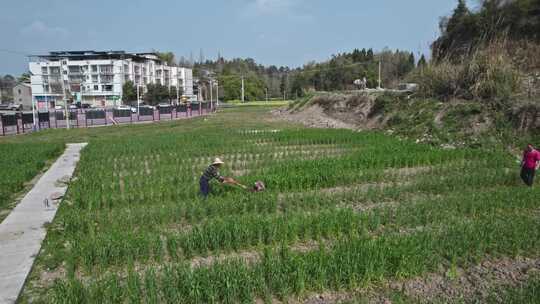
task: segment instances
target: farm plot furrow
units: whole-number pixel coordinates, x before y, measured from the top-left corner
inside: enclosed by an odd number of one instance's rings
[[[227,303],[284,300],[326,290],[351,290],[360,286],[383,288],[389,280],[418,277],[449,267],[463,267],[488,258],[540,254],[539,190],[522,187],[513,158],[501,151],[472,149],[445,150],[373,132],[309,129],[264,120],[265,112],[256,108],[222,112],[204,121],[188,121],[162,128],[162,132],[141,130],[128,136],[92,140],[83,153],[74,180],[54,222],[49,227],[49,232],[31,279],[23,293],[23,302],[84,303],[124,302],[155,303]],[[249,187],[259,179],[266,184],[266,192],[252,193],[239,188],[211,182],[212,190],[207,200],[200,198],[198,184],[200,175],[216,156],[226,161],[220,173],[234,176]]]

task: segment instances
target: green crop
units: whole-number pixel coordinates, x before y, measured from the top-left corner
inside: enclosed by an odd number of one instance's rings
[[[22,299],[69,303],[133,302],[138,303],[249,303],[303,296],[313,292],[348,290],[373,286],[383,288],[388,281],[409,279],[452,267],[467,267],[491,257],[536,256],[540,253],[539,190],[521,186],[514,160],[502,151],[467,149],[444,150],[374,132],[356,132],[345,130],[308,129],[264,120],[265,110],[245,107],[220,113],[210,119],[168,123],[143,129],[138,126],[126,127],[109,136],[91,141],[84,151],[65,200],[50,228],[29,286],[40,283],[39,269],[62,273],[56,281],[40,291],[26,287]],[[268,189],[261,193],[250,193],[236,187],[219,185],[213,181],[211,197],[204,201],[198,194],[198,177],[215,156],[222,158],[226,164],[221,170],[222,175],[232,175],[248,186],[258,180],[264,181]]]
[[[51,143],[0,143],[0,210],[8,208],[10,203],[14,200],[14,194],[24,189],[24,183],[30,180],[45,166],[46,162],[58,156],[63,150],[63,145]]]

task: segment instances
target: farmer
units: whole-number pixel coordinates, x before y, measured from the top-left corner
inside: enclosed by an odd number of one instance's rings
[[[209,194],[211,189],[209,183],[213,178],[217,179],[221,183],[225,182],[225,178],[219,174],[219,168],[225,163],[219,158],[215,158],[213,162],[203,173],[200,179],[200,191],[201,195],[206,199]]]
[[[535,149],[532,144],[528,144],[523,154],[523,158],[521,164],[522,168],[521,173],[521,177],[526,185],[532,188],[534,181],[535,171],[539,169],[540,156],[540,152]]]

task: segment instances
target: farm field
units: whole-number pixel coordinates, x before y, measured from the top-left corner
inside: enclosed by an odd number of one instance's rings
[[[64,146],[59,143],[0,143],[0,223],[14,206],[15,196],[25,189],[26,183],[28,182],[45,167],[49,160],[56,158],[63,150]]]
[[[309,129],[271,119],[267,106],[247,106],[225,110],[210,117],[143,127],[129,126],[81,134],[90,143],[83,152],[73,181],[55,220],[48,226],[48,235],[21,297],[21,302],[66,303],[268,303],[276,302],[345,303],[392,301],[403,302],[519,301],[538,295],[540,261],[540,190],[522,187],[515,159],[501,151],[472,149],[443,150],[378,133],[328,129]],[[216,155],[227,163],[221,172],[249,185],[258,180],[265,181],[267,191],[260,193],[250,193],[238,188],[213,184],[213,194],[205,201],[198,196],[198,180],[201,173]],[[53,132],[42,136],[59,142],[76,136]],[[28,144],[44,140],[38,135],[19,139]]]

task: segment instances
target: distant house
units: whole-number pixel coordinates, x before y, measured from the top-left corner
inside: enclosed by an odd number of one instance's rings
[[[32,92],[30,83],[26,83],[22,82],[13,87],[13,103],[22,105],[22,108],[27,110],[32,109]]]

